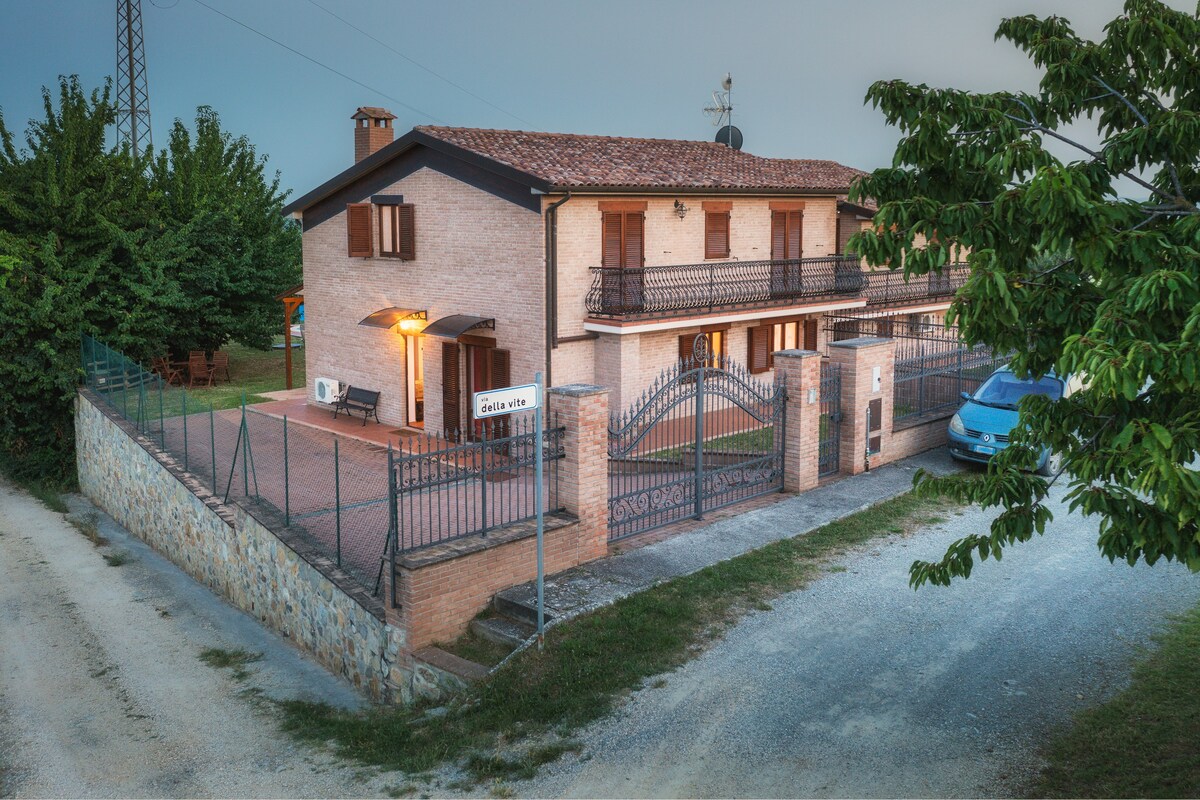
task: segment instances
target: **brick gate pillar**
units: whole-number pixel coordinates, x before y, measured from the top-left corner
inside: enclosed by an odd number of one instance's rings
[[[774,352],[774,365],[786,388],[788,398],[785,412],[786,432],[783,490],[793,492],[803,491],[816,487],[818,480],[820,398],[820,373],[821,357],[818,352],[802,350],[786,350]]]
[[[565,455],[558,465],[558,496],[560,505],[580,519],[578,536],[579,564],[607,554],[609,488],[608,483],[608,460],[609,388],[588,384],[572,384],[548,389],[548,424],[565,426]]]
[[[842,416],[840,445],[841,457],[840,470],[843,475],[859,474],[866,469],[868,441],[868,415],[870,419],[871,465],[876,466],[891,460],[890,445],[894,395],[895,341],[891,339],[863,337],[828,343],[831,361],[842,366]]]

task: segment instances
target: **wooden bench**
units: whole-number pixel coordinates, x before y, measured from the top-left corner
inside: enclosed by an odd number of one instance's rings
[[[346,411],[348,416],[352,416],[350,411],[359,411],[363,413],[363,427],[369,417],[374,415],[376,423],[380,424],[376,409],[380,395],[380,391],[373,391],[351,386],[335,401],[335,419],[342,410]]]

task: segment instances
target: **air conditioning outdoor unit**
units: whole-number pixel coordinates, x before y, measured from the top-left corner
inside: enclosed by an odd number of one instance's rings
[[[332,404],[341,393],[340,382],[334,379],[322,378],[317,378],[315,386],[317,402],[327,403]]]

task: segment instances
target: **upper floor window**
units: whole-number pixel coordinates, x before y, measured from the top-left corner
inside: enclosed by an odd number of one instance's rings
[[[381,256],[410,260],[415,260],[415,213],[413,204],[379,204],[379,220],[380,252]]]
[[[803,247],[803,204],[781,203],[771,203],[772,223],[771,230],[772,260],[792,260],[801,258]]]
[[[727,202],[704,202],[703,206],[705,217],[705,231],[704,246],[706,259],[721,259],[730,257],[730,214],[731,204]]]
[[[646,202],[614,202],[602,201],[599,205],[602,215],[602,254],[601,265],[605,267],[629,269],[642,267],[644,262],[644,214],[646,207]]]

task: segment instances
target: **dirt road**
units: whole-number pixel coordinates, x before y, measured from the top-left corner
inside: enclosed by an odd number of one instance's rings
[[[100,530],[113,544],[98,548],[63,517],[0,481],[0,796],[43,797],[245,796],[250,797],[364,796],[384,794],[381,780],[298,745],[278,732],[273,709],[258,696],[318,699],[346,706],[361,702],[350,689],[244,615],[221,602],[140,543],[113,527]],[[241,649],[262,655],[241,679],[198,658],[205,648]],[[102,556],[123,553],[129,561],[111,567]]]
[[[1102,559],[1096,550],[1097,521],[1072,514],[1059,502],[1046,535],[1010,549],[1001,562],[978,563],[972,577],[949,588],[908,589],[907,570],[914,559],[938,558],[952,540],[987,529],[988,516],[971,508],[911,537],[891,537],[845,557],[809,589],[778,598],[773,610],[748,616],[707,652],[639,692],[615,714],[575,736],[586,744],[582,754],[553,765],[532,783],[515,785],[517,795],[560,797],[1013,797],[1038,765],[1037,751],[1054,727],[1068,722],[1073,712],[1101,702],[1127,680],[1132,659],[1171,614],[1200,602],[1200,580],[1180,564],[1131,567]]]

